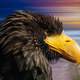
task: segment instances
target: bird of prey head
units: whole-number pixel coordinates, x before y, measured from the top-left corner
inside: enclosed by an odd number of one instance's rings
[[[58,21],[60,20],[55,18],[56,17],[42,15],[33,13],[31,12],[21,11],[17,11],[16,13],[8,17],[6,21],[7,21],[7,23],[3,25],[6,26],[4,25],[9,25],[14,22],[18,22],[18,21],[23,22],[26,27],[27,32],[29,31],[33,35],[35,40],[37,40],[36,44],[37,43],[40,44],[39,48],[40,46],[43,50],[43,52],[47,53],[46,55],[48,58],[56,55],[58,56],[58,55],[72,62],[80,63],[80,48],[79,46],[75,41],[65,34],[64,34],[63,30],[63,26],[62,22]],[[15,23],[16,26],[17,23]]]
[[[16,11],[18,12],[14,13],[6,18],[0,25],[0,80],[36,80],[52,80],[51,71],[51,69],[49,65],[49,60],[53,59],[57,56],[54,55],[57,55],[66,59],[72,62],[80,63],[80,48],[78,44],[72,39],[63,32],[63,27],[62,22],[58,21],[60,20],[53,17],[45,15],[42,15],[30,12],[22,11]]]
[[[62,22],[58,21],[60,20],[55,18],[56,17],[46,16],[39,15],[37,16],[38,15],[35,16],[34,14],[35,18],[37,17],[36,23],[37,22],[40,26],[41,29],[42,27],[42,33],[40,30],[40,34],[42,34],[43,33],[45,37],[44,37],[43,41],[47,44],[48,48],[48,50],[52,53],[50,54],[57,55],[58,55],[64,58],[65,59],[66,59],[72,62],[79,63],[80,63],[80,48],[78,44],[77,45],[76,41],[69,37],[68,35],[64,34],[63,30],[63,26]]]

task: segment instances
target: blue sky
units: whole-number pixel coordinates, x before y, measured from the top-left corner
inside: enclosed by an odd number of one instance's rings
[[[4,18],[16,10],[24,10],[22,9],[26,10],[24,9],[29,10],[31,9],[32,6],[33,8],[31,1],[29,0],[30,1],[26,0],[28,1],[24,0],[1,0],[0,3],[0,19],[3,19]]]

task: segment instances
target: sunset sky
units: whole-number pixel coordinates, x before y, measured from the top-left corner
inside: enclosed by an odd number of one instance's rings
[[[44,14],[50,14],[48,15],[59,17],[62,22],[63,22],[65,28],[66,27],[74,27],[72,28],[76,27],[76,28],[80,27],[80,0],[1,0],[0,3],[0,20],[3,20],[6,16],[10,14],[14,11],[17,10],[22,10],[20,9],[24,10],[28,10]]]

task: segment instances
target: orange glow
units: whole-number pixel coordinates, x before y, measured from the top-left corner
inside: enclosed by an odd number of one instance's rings
[[[80,24],[80,16],[79,18],[77,17],[71,17],[63,16],[59,16],[59,18],[63,23],[64,24]]]
[[[70,21],[72,22],[63,22],[63,24],[80,24],[80,21],[76,21],[78,22],[74,21],[76,22],[72,21],[74,22]]]

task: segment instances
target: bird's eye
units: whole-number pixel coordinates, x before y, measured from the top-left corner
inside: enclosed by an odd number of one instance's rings
[[[48,35],[47,31],[46,33],[45,31],[45,35]]]
[[[70,40],[66,40],[65,42],[70,42]]]

